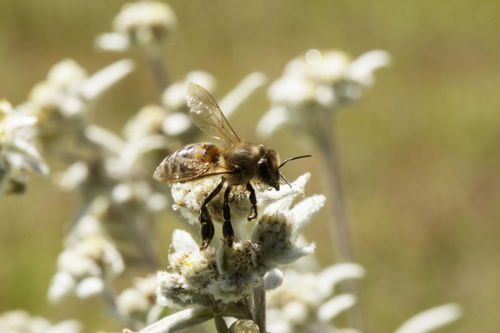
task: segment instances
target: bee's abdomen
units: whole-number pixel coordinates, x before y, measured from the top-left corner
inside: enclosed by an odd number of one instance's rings
[[[217,163],[219,158],[219,150],[217,146],[213,144],[209,143],[196,143],[187,145],[173,153],[167,158],[171,158],[179,162],[183,160],[192,161],[194,160],[205,163]]]
[[[219,149],[216,145],[209,143],[197,143],[187,145],[174,152],[165,158],[163,162],[159,165],[154,174],[154,178],[159,181],[166,182],[180,182],[187,181],[213,174],[220,173],[224,171],[218,164],[220,160],[220,154]]]

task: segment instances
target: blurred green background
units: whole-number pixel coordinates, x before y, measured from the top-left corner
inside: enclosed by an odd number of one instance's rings
[[[357,258],[369,273],[362,283],[362,299],[371,332],[390,332],[410,316],[429,307],[449,302],[458,302],[464,306],[464,318],[438,332],[500,332],[500,227],[500,92],[500,2],[491,0],[474,1],[326,0],[309,1],[287,0],[266,1],[171,0],[180,25],[165,47],[165,57],[173,79],[181,79],[189,70],[202,69],[214,73],[219,80],[218,98],[248,73],[258,70],[265,72],[272,81],[278,77],[289,60],[310,48],[326,49],[339,48],[356,56],[373,49],[385,49],[393,55],[392,67],[378,71],[376,83],[363,99],[340,114],[336,126],[342,175]],[[46,179],[33,177],[27,195],[0,198],[0,312],[20,308],[57,320],[70,317],[83,318],[89,330],[114,327],[99,301],[70,302],[54,307],[47,304],[45,294],[61,247],[64,226],[71,218],[77,202]],[[32,86],[43,79],[51,65],[65,58],[73,58],[92,73],[121,56],[94,51],[93,40],[98,34],[110,30],[111,19],[125,1],[0,0],[0,95],[17,105],[26,98]],[[144,58],[135,54],[138,69],[99,101],[93,118],[99,124],[118,132],[129,117],[145,104],[159,101],[159,94]],[[254,125],[269,106],[264,88],[238,111],[232,122],[242,137],[255,142]],[[326,216],[324,212],[307,229],[308,238],[318,242],[318,256],[323,265],[331,264],[333,247],[326,232]],[[312,159],[285,170],[289,180],[308,170],[313,174],[308,193],[326,192],[322,186],[323,174],[320,161]],[[309,153],[310,149],[294,142],[293,133],[281,131],[267,142],[285,156]],[[172,224],[168,223],[160,236],[168,245]]]

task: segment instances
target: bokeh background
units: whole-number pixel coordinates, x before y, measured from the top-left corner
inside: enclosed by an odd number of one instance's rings
[[[383,49],[393,54],[393,65],[377,73],[376,83],[363,99],[339,114],[336,126],[342,176],[357,259],[367,269],[368,275],[361,283],[363,307],[372,332],[390,332],[410,316],[429,307],[449,302],[458,302],[464,306],[464,318],[438,332],[500,332],[500,133],[500,2],[492,0],[469,1],[329,0],[303,1],[295,0],[255,1],[191,0],[170,0],[180,23],[165,47],[165,56],[172,79],[181,79],[189,70],[202,69],[214,73],[219,80],[219,97],[248,73],[258,70],[265,72],[271,80],[278,77],[289,60],[310,48],[344,50],[356,56],[373,49]],[[69,302],[59,306],[48,306],[46,292],[62,242],[64,227],[73,215],[77,199],[55,187],[48,178],[33,177],[27,195],[0,198],[0,312],[19,308],[57,320],[70,317],[83,319],[89,332],[99,328],[114,328],[99,301]],[[42,81],[51,65],[65,58],[73,58],[92,73],[122,56],[97,52],[92,46],[95,36],[110,29],[111,19],[125,1],[0,0],[0,95],[17,104],[24,100],[35,83]],[[92,118],[99,124],[119,133],[126,120],[146,104],[159,102],[159,93],[144,58],[139,54],[128,54],[137,61],[138,69],[99,101]],[[254,125],[268,107],[265,89],[261,89],[238,112],[231,121],[242,137],[255,142]],[[322,214],[306,230],[308,238],[318,242],[318,258],[323,265],[332,264],[333,247],[326,232],[326,213]],[[291,179],[306,171],[313,172],[309,193],[327,192],[322,185],[324,174],[320,162],[313,159],[286,169],[287,177]],[[283,130],[266,142],[285,156],[316,152],[296,141],[292,133]],[[168,246],[173,222],[166,220],[158,237]]]

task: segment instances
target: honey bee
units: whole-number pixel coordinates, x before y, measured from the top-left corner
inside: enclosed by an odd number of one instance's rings
[[[248,192],[251,210],[247,220],[254,220],[258,214],[256,194],[251,182],[260,182],[279,190],[281,178],[288,183],[285,177],[278,170],[289,161],[310,156],[306,155],[289,158],[281,163],[277,152],[262,145],[256,145],[242,141],[233,129],[210,93],[200,86],[190,82],[188,88],[187,101],[190,111],[191,120],[207,135],[225,142],[221,145],[210,143],[193,143],[182,147],[165,158],[155,170],[153,178],[158,181],[166,183],[183,183],[211,176],[221,176],[218,184],[204,200],[202,204],[199,219],[201,226],[202,250],[206,249],[214,236],[214,226],[207,207],[211,200],[226,186],[224,193],[223,210],[223,225],[222,229],[225,242],[231,247],[234,240],[234,233],[231,223],[229,196],[233,187],[239,185],[245,185]]]

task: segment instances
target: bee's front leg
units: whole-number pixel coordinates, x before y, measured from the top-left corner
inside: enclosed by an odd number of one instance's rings
[[[231,190],[231,186],[229,185],[226,189],[224,193],[224,197],[223,216],[224,220],[223,225],[223,235],[226,242],[229,247],[233,247],[232,246],[234,239],[234,231],[231,224],[230,208],[229,201],[229,195]]]
[[[246,183],[246,188],[249,192],[249,198],[251,205],[251,212],[248,218],[249,221],[255,219],[257,216],[258,215],[257,210],[257,203],[256,194],[254,189],[250,183]]]
[[[201,232],[202,244],[199,250],[205,250],[209,245],[214,235],[214,226],[207,208],[208,203],[220,192],[226,180],[222,179],[215,189],[210,193],[204,201],[201,207],[200,216]]]

